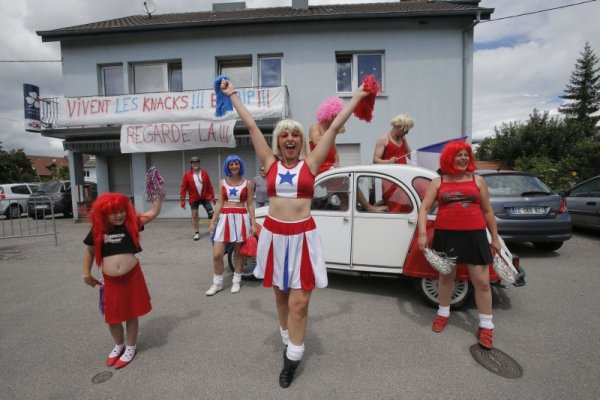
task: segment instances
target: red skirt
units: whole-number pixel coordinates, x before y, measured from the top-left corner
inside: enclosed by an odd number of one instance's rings
[[[105,319],[106,323],[111,324],[119,323],[137,318],[150,312],[152,308],[150,301],[150,296],[139,261],[132,270],[121,276],[108,276],[104,274]]]

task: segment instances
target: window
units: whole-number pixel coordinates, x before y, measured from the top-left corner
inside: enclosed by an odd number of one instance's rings
[[[314,192],[311,209],[316,210],[343,211],[347,211],[348,209],[349,190],[350,182],[348,176],[335,176],[322,181],[314,187]]]
[[[151,63],[147,64],[136,64],[132,65],[133,85],[133,93],[160,92],[168,92],[166,91],[177,92],[183,90],[182,75],[182,70],[181,63]]]
[[[357,201],[356,206],[358,212],[380,212],[399,213],[404,214],[413,212],[414,207],[409,195],[401,186],[389,180],[377,177],[362,176],[357,179]]]
[[[241,56],[217,60],[219,75],[227,75],[235,84],[235,86],[239,88],[244,87],[253,87],[252,72],[252,56]]]
[[[29,189],[26,185],[20,185],[16,186],[13,186],[11,190],[12,190],[12,193],[17,194],[23,194],[27,195],[31,194],[30,190]]]
[[[109,65],[100,67],[101,83],[101,94],[107,96],[121,95],[124,94],[123,65]]]
[[[282,86],[282,58],[278,56],[268,57],[259,57],[259,86],[265,87],[274,86]]]
[[[376,80],[380,83],[383,92],[383,53],[337,53],[336,58],[337,82],[337,92],[351,92],[357,89],[364,78],[369,75],[374,75]]]

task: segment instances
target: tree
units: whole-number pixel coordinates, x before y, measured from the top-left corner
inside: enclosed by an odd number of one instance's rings
[[[600,68],[597,67],[599,60],[591,48],[587,41],[581,54],[581,57],[577,59],[574,70],[571,75],[569,83],[566,87],[565,92],[560,98],[569,101],[558,109],[564,115],[566,120],[576,120],[583,129],[586,138],[594,138],[598,132],[597,122],[600,120],[600,115],[591,115],[600,111]]]
[[[35,172],[29,160],[26,156],[22,149],[7,151],[3,150],[0,141],[0,183],[11,183],[30,182],[35,180],[36,176]]]

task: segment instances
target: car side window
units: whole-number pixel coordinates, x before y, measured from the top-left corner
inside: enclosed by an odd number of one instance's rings
[[[357,211],[362,212],[378,212],[399,213],[401,214],[413,212],[414,207],[409,195],[402,187],[387,179],[378,177],[362,176],[357,179]]]
[[[25,185],[16,185],[18,186],[13,186],[11,190],[14,194],[23,194],[27,195],[31,194],[28,187]]]
[[[315,185],[311,208],[312,210],[331,211],[347,211],[349,206],[348,204],[350,181],[348,176],[340,175],[336,175],[321,181]]]
[[[600,178],[581,185],[572,189],[569,195],[572,197],[600,197]]]

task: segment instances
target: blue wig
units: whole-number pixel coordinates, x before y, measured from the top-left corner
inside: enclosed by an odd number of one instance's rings
[[[232,175],[230,170],[229,167],[229,163],[233,161],[237,161],[240,165],[239,175],[244,177],[245,170],[244,163],[242,159],[239,156],[235,155],[229,155],[225,160],[223,166],[223,171],[226,176],[229,177]]]

